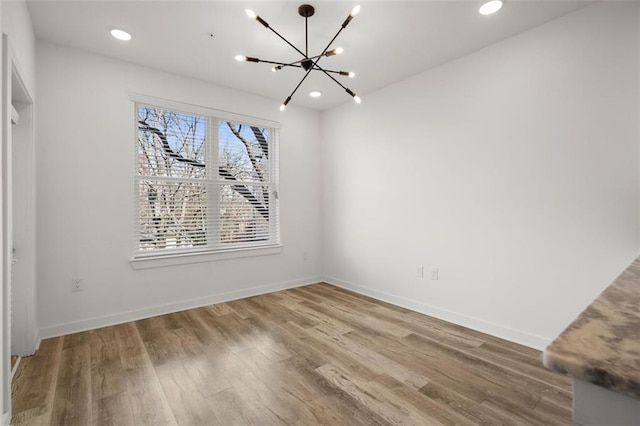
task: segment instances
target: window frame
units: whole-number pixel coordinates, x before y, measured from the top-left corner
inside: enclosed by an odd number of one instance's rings
[[[165,266],[274,254],[281,253],[279,201],[279,138],[280,126],[278,122],[187,103],[138,94],[130,94],[133,107],[134,129],[133,178],[134,195],[132,234],[132,256],[130,260],[133,269],[142,269]],[[269,228],[269,240],[258,244],[251,242],[233,243],[225,247],[224,244],[207,246],[202,248],[179,248],[162,252],[154,250],[144,251],[139,250],[140,203],[139,196],[139,187],[141,180],[157,178],[152,176],[143,176],[138,174],[138,129],[137,123],[138,109],[140,105],[169,110],[173,112],[203,116],[207,119],[206,128],[206,162],[208,169],[207,176],[203,181],[208,191],[212,188],[219,190],[224,184],[224,179],[218,179],[209,174],[211,169],[219,166],[218,160],[219,142],[218,123],[227,121],[239,124],[269,128],[269,179],[265,184],[270,187],[269,212],[270,219]],[[208,211],[216,211],[219,201],[218,197],[208,197]],[[220,230],[209,229],[207,233],[208,240]]]

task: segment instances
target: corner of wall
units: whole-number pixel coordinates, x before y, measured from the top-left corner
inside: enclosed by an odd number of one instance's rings
[[[542,351],[554,338],[539,336],[487,321],[469,316],[462,313],[440,308],[436,306],[417,300],[394,295],[389,293],[353,283],[329,277],[325,277],[324,281],[330,284],[379,300],[458,325],[523,345]]]

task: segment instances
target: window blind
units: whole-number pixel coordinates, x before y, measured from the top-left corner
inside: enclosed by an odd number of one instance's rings
[[[136,158],[134,256],[139,257],[259,247],[279,244],[277,129],[222,119],[216,117],[164,109],[156,106],[136,104],[137,141]]]

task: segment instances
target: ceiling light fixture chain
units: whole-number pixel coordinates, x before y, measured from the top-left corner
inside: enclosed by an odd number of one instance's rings
[[[284,67],[288,67],[301,68],[305,70],[305,74],[295,88],[280,107],[281,111],[285,109],[287,105],[305,80],[312,71],[320,71],[326,75],[348,93],[357,103],[361,102],[360,98],[351,90],[346,87],[330,74],[337,74],[342,76],[355,77],[354,72],[328,70],[318,65],[319,60],[324,56],[328,57],[342,53],[342,48],[329,49],[333,43],[354,17],[360,11],[360,6],[356,6],[347,17],[337,32],[324,49],[321,54],[315,56],[309,57],[308,39],[308,18],[314,15],[315,9],[312,5],[304,4],[298,7],[298,14],[305,18],[305,54],[274,29],[263,19],[251,10],[246,10],[246,14],[251,18],[255,19],[265,27],[270,30],[300,54],[304,57],[297,61],[290,63],[286,63],[274,61],[264,60],[258,58],[239,55],[235,57],[238,61],[261,62],[275,65],[271,70],[275,72],[280,70]]]

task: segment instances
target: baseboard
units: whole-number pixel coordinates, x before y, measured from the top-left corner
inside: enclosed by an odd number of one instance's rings
[[[42,339],[50,338],[156,316],[209,305],[307,285],[323,281],[336,286],[386,302],[428,315],[498,337],[543,351],[552,339],[539,336],[506,327],[456,312],[444,309],[425,303],[373,289],[331,277],[314,276],[303,279],[254,287],[185,301],[106,316],[92,318],[40,328],[36,341],[38,348]]]
[[[41,342],[41,340],[40,331],[36,329],[33,334],[32,338],[33,346],[33,355],[39,349]]]
[[[11,369],[10,375],[11,381],[12,381],[19,367],[22,357],[20,356],[18,356],[16,362],[16,363]]]
[[[544,350],[553,339],[546,338],[499,325],[487,321],[444,309],[422,302],[395,295],[334,278],[330,277],[325,277],[324,282],[367,296],[430,316],[450,322],[497,337],[527,346],[539,350]]]
[[[254,296],[316,283],[322,281],[320,275],[296,280],[271,284],[193,299],[180,302],[153,307],[106,316],[92,318],[40,328],[38,337],[38,347],[41,339],[50,338],[128,322],[155,316],[167,314],[233,300]]]

